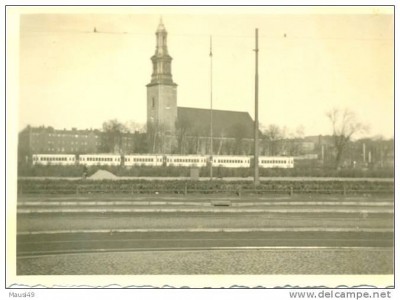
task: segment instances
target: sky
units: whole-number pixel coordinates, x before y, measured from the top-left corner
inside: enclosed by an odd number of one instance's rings
[[[114,118],[122,122],[146,123],[146,85],[150,82],[152,67],[150,58],[155,52],[155,34],[161,15],[168,34],[168,49],[172,59],[172,76],[178,87],[178,106],[210,108],[210,35],[213,42],[213,91],[213,109],[245,111],[254,117],[255,27],[259,29],[259,118],[262,128],[274,123],[292,133],[301,127],[306,135],[331,134],[332,128],[325,113],[334,108],[349,109],[355,112],[359,121],[369,126],[366,136],[382,135],[386,138],[394,137],[394,100],[393,15],[370,8],[361,13],[348,7],[342,9],[326,7],[316,10],[261,7],[248,9],[241,7],[216,7],[205,9],[171,7],[159,8],[134,7],[116,10],[110,8],[83,10],[59,10],[55,13],[39,7],[20,17],[18,126],[20,131],[26,126],[52,126],[59,129],[76,127],[80,129],[101,128],[103,122]]]

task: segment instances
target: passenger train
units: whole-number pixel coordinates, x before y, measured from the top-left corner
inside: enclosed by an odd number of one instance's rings
[[[210,156],[204,155],[171,155],[149,154],[122,155],[110,154],[85,154],[81,155],[65,154],[32,154],[32,165],[76,165],[93,166],[97,165],[102,166],[124,166],[129,168],[136,166],[154,166],[189,167],[205,167],[211,164],[215,167],[238,168],[249,168],[252,164],[253,156],[241,156],[219,155]],[[294,168],[294,157],[279,156],[273,157],[259,156],[259,167],[264,168]]]

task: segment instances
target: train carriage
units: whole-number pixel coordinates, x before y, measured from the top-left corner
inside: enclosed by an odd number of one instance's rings
[[[251,160],[250,156],[213,156],[212,158],[212,162],[213,166],[217,167],[236,168],[246,168],[250,167],[250,160]]]
[[[214,167],[237,168],[248,168],[252,166],[254,162],[252,156],[243,156],[217,155],[212,157],[204,155],[175,155],[143,154],[129,155],[123,156],[112,154],[85,154],[81,155],[65,154],[32,154],[32,165],[73,165],[77,164],[91,166],[100,165],[133,167],[134,166],[144,166],[157,167],[161,166],[182,167],[205,167],[211,163]],[[267,156],[259,156],[259,168],[294,168],[294,157],[277,156],[273,157]]]
[[[32,157],[32,164],[35,165],[72,165],[76,164],[76,156],[72,154],[33,154]]]
[[[100,165],[117,166],[121,165],[121,157],[120,155],[108,154],[86,154],[82,155],[79,155],[79,164],[89,166]]]
[[[293,168],[294,166],[294,158],[292,157],[274,157],[260,156],[259,159],[259,167],[264,168]]]
[[[128,167],[137,166],[162,166],[163,164],[163,156],[161,155],[125,155],[123,158],[124,165]]]
[[[207,158],[206,156],[198,155],[167,155],[165,158],[166,162],[166,166],[191,167],[205,167],[207,164]]]

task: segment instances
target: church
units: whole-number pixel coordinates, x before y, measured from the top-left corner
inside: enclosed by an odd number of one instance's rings
[[[151,81],[147,86],[147,132],[153,153],[205,154],[249,154],[252,150],[252,142],[254,138],[254,122],[248,112],[243,112],[183,107],[178,106],[177,99],[177,92],[178,86],[173,80],[171,64],[172,58],[168,52],[167,39],[168,33],[161,19],[156,32],[156,47],[155,54],[151,57],[152,67]]]

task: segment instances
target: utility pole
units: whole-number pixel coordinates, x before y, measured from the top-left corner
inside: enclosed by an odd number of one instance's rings
[[[366,146],[364,142],[363,144],[363,162],[365,165],[366,161]]]
[[[259,151],[258,130],[259,132],[258,115],[258,79],[259,81],[258,74],[258,50],[259,52],[258,45],[258,28],[256,28],[255,31],[255,35],[256,39],[255,44],[255,77],[255,112],[254,133],[254,184],[257,185],[259,184],[259,168],[258,163]]]
[[[212,180],[213,176],[213,110],[213,85],[213,80],[212,76],[213,70],[213,65],[212,56],[213,58],[212,49],[212,38],[210,35],[210,54],[209,52],[210,60],[210,180]]]

